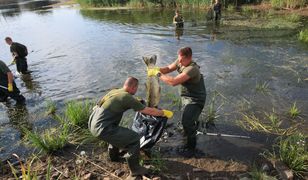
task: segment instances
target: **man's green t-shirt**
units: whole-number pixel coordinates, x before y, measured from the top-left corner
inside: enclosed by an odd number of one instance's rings
[[[118,89],[112,90],[104,96],[98,104],[94,109],[91,115],[89,120],[89,124],[88,124],[91,131],[94,135],[98,136],[102,133],[104,133],[104,130],[108,130],[108,128],[110,128],[118,126],[122,118],[124,112],[129,109],[134,109],[132,110],[138,111],[142,110],[146,107],[145,106],[130,94],[123,89],[121,88],[122,89]]]
[[[206,91],[204,83],[203,75],[200,72],[200,68],[196,63],[192,61],[188,66],[182,66],[177,59],[175,62],[176,64],[178,73],[183,73],[187,74],[190,78],[185,82],[181,84],[181,96],[186,98],[189,102],[189,103],[198,104],[204,105],[206,97]]]

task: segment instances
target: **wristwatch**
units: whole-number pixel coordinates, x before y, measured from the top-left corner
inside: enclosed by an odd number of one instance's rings
[[[157,72],[157,77],[160,77],[161,75],[160,71],[158,74]]]

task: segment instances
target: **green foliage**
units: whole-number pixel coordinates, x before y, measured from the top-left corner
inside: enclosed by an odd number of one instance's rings
[[[167,169],[165,163],[165,162],[162,158],[160,153],[159,152],[155,152],[154,154],[153,152],[151,159],[150,158],[150,163],[152,166],[151,170],[155,173],[159,173]]]
[[[40,134],[36,132],[32,132],[28,130],[25,129],[26,135],[27,140],[29,140],[30,144],[34,147],[39,149],[47,153],[51,153],[63,148],[68,142],[70,128],[67,123],[63,125],[58,128],[55,128],[46,130],[41,134]]]
[[[291,118],[295,118],[299,116],[300,112],[301,111],[297,108],[296,103],[295,101],[292,106],[290,108],[288,114],[289,114]]]
[[[236,11],[236,7],[233,5],[228,5],[227,10],[227,11],[231,12],[235,12]]]
[[[285,16],[288,21],[293,22],[299,22],[301,18],[301,16],[299,14],[293,13],[289,15],[287,15]]]
[[[55,102],[51,101],[53,100],[50,100],[46,101],[47,106],[46,109],[47,107],[46,114],[49,115],[55,115],[57,108]]]
[[[306,30],[302,30],[300,31],[298,39],[303,42],[308,44],[308,29],[304,29]]]
[[[259,169],[255,166],[254,165],[251,172],[249,172],[249,174],[252,180],[276,180],[277,178],[269,176],[263,171],[260,169]]]
[[[111,7],[117,5],[122,5],[127,2],[125,1],[127,0],[78,0],[76,1],[82,5],[89,6],[97,7],[106,6],[107,6]]]
[[[273,109],[273,112],[269,113],[265,113],[266,118],[269,120],[270,124],[270,125],[272,128],[277,130],[277,128],[278,130],[280,126],[282,123],[282,119],[281,121],[275,113]]]
[[[286,164],[298,177],[303,177],[303,173],[307,173],[308,171],[308,150],[306,142],[306,138],[303,134],[299,133],[297,133],[285,138],[283,137],[279,137],[278,139],[278,143],[273,146],[273,152],[266,152],[265,155],[268,158],[276,159],[280,160]],[[277,151],[274,150],[277,149]]]
[[[74,125],[82,127],[87,127],[87,123],[94,103],[87,101],[89,100],[83,102],[73,101],[68,102],[65,107],[65,117]]]
[[[277,116],[275,113],[275,112],[269,114],[265,113],[264,112],[265,116],[262,120],[254,115],[250,115],[242,114],[243,118],[237,122],[241,127],[247,130],[252,131],[263,132],[272,134],[283,135],[289,135],[295,133],[297,129],[298,124],[291,126],[287,128],[283,128],[280,126],[282,122]]]
[[[32,163],[34,162],[35,158],[35,157],[30,161],[29,161],[25,164],[21,161],[18,155],[14,154],[12,155],[15,156],[19,162],[20,163],[21,179],[24,180],[36,180],[38,179],[37,174],[32,168]],[[20,179],[17,174],[18,171],[15,168],[9,161],[8,163],[14,176],[16,180]]]
[[[272,6],[272,7],[277,8],[285,8],[283,7],[290,8],[297,8],[304,7],[306,3],[306,1],[304,0],[270,0],[270,2]]]
[[[268,82],[265,82],[261,83],[257,83],[256,86],[256,91],[260,92],[264,94],[265,94],[269,92],[269,83]]]

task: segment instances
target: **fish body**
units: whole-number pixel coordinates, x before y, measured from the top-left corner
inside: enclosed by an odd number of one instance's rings
[[[156,76],[149,76],[151,77],[147,77],[146,90],[146,96],[147,106],[150,107],[158,107],[158,106],[160,99],[160,93],[161,89],[159,83],[159,78]],[[144,61],[148,69],[153,68],[154,68],[156,63],[157,57],[158,56],[154,55],[150,57],[143,57],[143,61]]]

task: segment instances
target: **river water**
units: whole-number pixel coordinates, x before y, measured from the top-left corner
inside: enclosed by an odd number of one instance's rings
[[[222,94],[215,99],[215,107],[221,106],[218,111],[220,116],[216,121],[216,128],[213,132],[248,135],[256,138],[251,140],[220,139],[216,137],[200,136],[199,147],[208,153],[218,156],[226,145],[231,150],[226,154],[226,158],[236,158],[235,154],[242,149],[249,151],[251,157],[258,153],[264,146],[265,139],[242,130],[234,125],[240,117],[238,112],[248,112],[260,114],[274,110],[282,119],[288,119],[286,113],[295,101],[301,112],[301,117],[297,121],[303,121],[302,131],[307,133],[308,87],[308,54],[307,47],[297,41],[296,36],[298,29],[289,28],[264,30],[251,27],[222,24],[218,26],[205,22],[206,11],[183,11],[185,22],[185,27],[183,31],[176,31],[172,24],[173,10],[80,10],[77,6],[69,7],[65,6],[53,9],[42,6],[52,4],[52,1],[19,1],[8,5],[0,5],[0,33],[2,41],[0,45],[0,59],[9,65],[11,57],[9,50],[3,39],[7,36],[11,36],[14,41],[27,45],[29,53],[28,58],[29,68],[32,72],[30,76],[22,77],[17,76],[15,80],[22,93],[27,98],[27,106],[20,109],[16,107],[11,103],[0,105],[0,159],[7,159],[11,153],[27,154],[30,150],[21,143],[22,136],[20,132],[23,127],[40,130],[49,127],[53,122],[47,117],[41,115],[48,100],[54,101],[60,109],[66,101],[80,99],[96,99],[103,95],[105,90],[114,87],[120,87],[125,79],[129,76],[135,76],[141,81],[138,96],[145,97],[146,70],[141,56],[157,55],[159,67],[173,62],[177,56],[177,50],[184,46],[190,46],[193,51],[193,58],[200,66],[205,78],[205,82],[208,94],[203,119],[215,91]],[[175,87],[169,87],[162,84],[162,94],[161,107],[170,109],[170,100],[165,94],[177,94],[179,90]],[[268,84],[268,92],[263,93],[256,91],[256,84]],[[175,114],[174,122],[178,121],[181,113],[174,107]],[[16,67],[10,66],[11,70],[15,73]],[[243,162],[247,156],[242,156]]]

